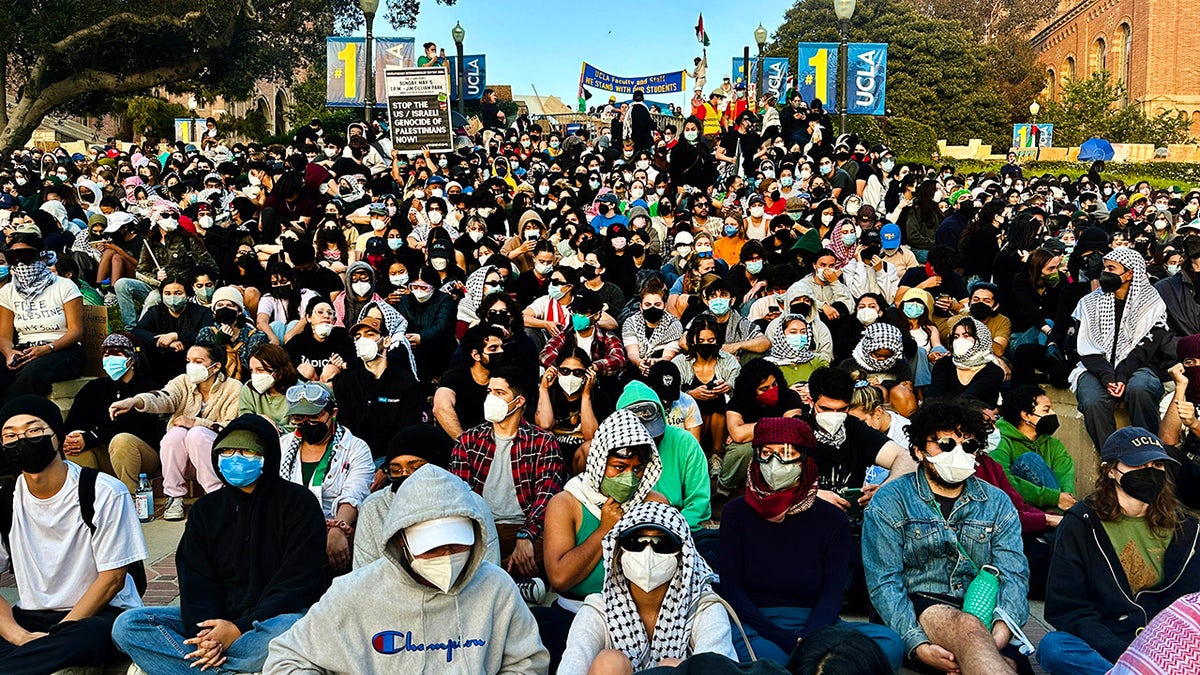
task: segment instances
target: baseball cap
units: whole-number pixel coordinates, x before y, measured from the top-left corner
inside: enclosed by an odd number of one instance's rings
[[[388,328],[381,318],[369,315],[363,317],[359,322],[352,326],[349,332],[350,336],[354,337],[359,329],[364,328],[368,328],[372,329],[380,335],[385,336],[389,335]]]
[[[880,230],[881,243],[884,250],[894,250],[899,248],[901,244],[901,234],[899,226],[893,223],[889,223]]]
[[[677,366],[671,361],[660,360],[655,362],[650,368],[647,375],[647,383],[664,403],[673,403],[680,398],[680,372]]]
[[[637,401],[625,407],[636,415],[645,427],[647,432],[654,438],[661,437],[665,431],[665,422],[660,404],[655,401]]]
[[[18,206],[16,199],[11,195],[7,193],[2,193],[0,196],[0,209],[10,209]]]
[[[1167,453],[1160,439],[1145,428],[1130,426],[1119,429],[1106,439],[1101,449],[1101,459],[1106,462],[1119,461],[1130,466],[1142,466],[1154,461],[1168,461],[1180,464]]]
[[[373,203],[369,205],[368,210],[369,215],[374,216],[387,216],[388,213],[386,205],[382,203]]]
[[[114,233],[121,229],[123,226],[135,223],[138,219],[130,213],[121,211],[117,211],[108,216],[107,220],[107,224],[103,231],[106,234]]]
[[[462,516],[447,516],[413,524],[404,529],[404,536],[408,549],[412,555],[417,556],[439,547],[454,544],[471,546],[475,543],[475,530],[471,520]]]

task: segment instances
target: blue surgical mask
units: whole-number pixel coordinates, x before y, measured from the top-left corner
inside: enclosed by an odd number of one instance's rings
[[[715,316],[723,316],[729,312],[731,307],[731,302],[730,298],[718,297],[709,301],[708,306]]]
[[[915,302],[910,302],[908,303],[904,303],[902,310],[905,316],[911,319],[916,319],[921,317],[924,312],[924,308],[921,303]]]
[[[9,265],[5,264],[0,266],[0,278],[10,277],[10,269]]]
[[[736,235],[738,231],[738,227],[731,225],[725,225],[723,229],[724,234],[728,237],[732,237]]]
[[[398,250],[404,246],[404,240],[400,238],[389,238],[387,241],[388,248],[394,251],[394,250]]]
[[[759,260],[755,260],[753,261],[748,261],[745,265],[746,269],[750,274],[754,275],[758,275],[762,271],[763,267],[763,261]]]
[[[249,458],[244,457],[236,453],[229,457],[222,456],[218,458],[218,467],[226,482],[235,487],[245,487],[252,484],[258,480],[262,474],[265,461],[264,457],[260,456]]]
[[[118,355],[103,356],[102,363],[102,367],[106,374],[114,381],[118,380],[126,374],[132,365],[131,359],[127,357]]]
[[[577,332],[585,330],[592,326],[592,317],[582,314],[572,314],[572,327]]]
[[[555,300],[559,300],[566,295],[561,284],[550,284],[547,290],[549,297]]]
[[[787,343],[792,349],[798,351],[804,351],[808,346],[808,336],[805,334],[789,334],[784,336]]]

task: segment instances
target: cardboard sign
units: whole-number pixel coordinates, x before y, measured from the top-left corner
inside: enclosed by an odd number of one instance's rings
[[[426,147],[432,152],[448,152],[452,150],[453,132],[449,102],[449,84],[446,72],[443,68],[389,68],[385,72],[389,126],[393,146],[397,151],[407,153],[420,153]]]
[[[102,343],[109,334],[124,331],[119,307],[93,306],[84,305],[83,310],[83,333],[81,341],[86,357],[84,376],[106,377],[102,367]]]

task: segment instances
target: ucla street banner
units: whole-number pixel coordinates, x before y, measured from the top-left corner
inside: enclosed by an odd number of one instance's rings
[[[463,55],[465,71],[464,75],[466,92],[465,100],[480,100],[486,85],[486,55]],[[457,57],[449,57],[450,65],[449,75],[450,79],[451,100],[458,100],[459,76]]]
[[[680,92],[684,91],[686,86],[686,76],[684,71],[680,71],[640,77],[625,77],[615,76],[595,68],[585,62],[582,67],[581,84],[586,87],[612,92],[616,94],[632,94],[634,90],[640,89],[648,96]]]
[[[765,69],[764,89],[766,94],[774,94],[779,100],[783,100],[786,91],[789,72],[789,60],[785,57],[764,57]],[[732,67],[733,79],[735,84],[744,80],[743,58],[738,57],[733,59]],[[758,57],[750,58],[750,85],[757,85],[758,79]]]
[[[825,111],[833,112],[838,108],[836,102],[838,63],[838,43],[798,43],[797,75],[795,81],[795,86],[805,101],[810,102],[814,99],[821,99]]]
[[[885,115],[885,107],[887,63],[887,43],[856,43],[848,45],[847,62],[849,93],[847,109],[848,114],[873,115]]]
[[[365,38],[343,37],[328,37],[327,42],[327,86],[326,105],[332,107],[363,106],[366,77]],[[376,74],[376,87],[375,100],[381,104],[387,96],[383,75],[387,68],[406,68],[415,66],[415,38],[382,37],[374,39],[374,67]]]

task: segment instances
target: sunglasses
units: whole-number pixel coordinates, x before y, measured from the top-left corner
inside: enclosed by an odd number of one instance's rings
[[[10,264],[31,264],[40,258],[41,254],[37,249],[10,249],[5,252],[5,256]]]
[[[624,538],[620,542],[621,547],[624,551],[635,553],[643,551],[649,545],[654,552],[662,554],[678,554],[682,549],[682,544],[674,539],[666,536],[655,536],[635,534]]]
[[[583,368],[577,368],[573,369],[568,367],[560,367],[558,370],[560,375],[569,376],[575,376],[584,377],[587,373],[587,369]]]
[[[951,452],[960,444],[954,437],[945,437],[936,440],[932,440],[938,447],[941,452]],[[984,445],[977,439],[972,438],[964,440],[961,444],[964,451],[969,454],[976,454]]]

